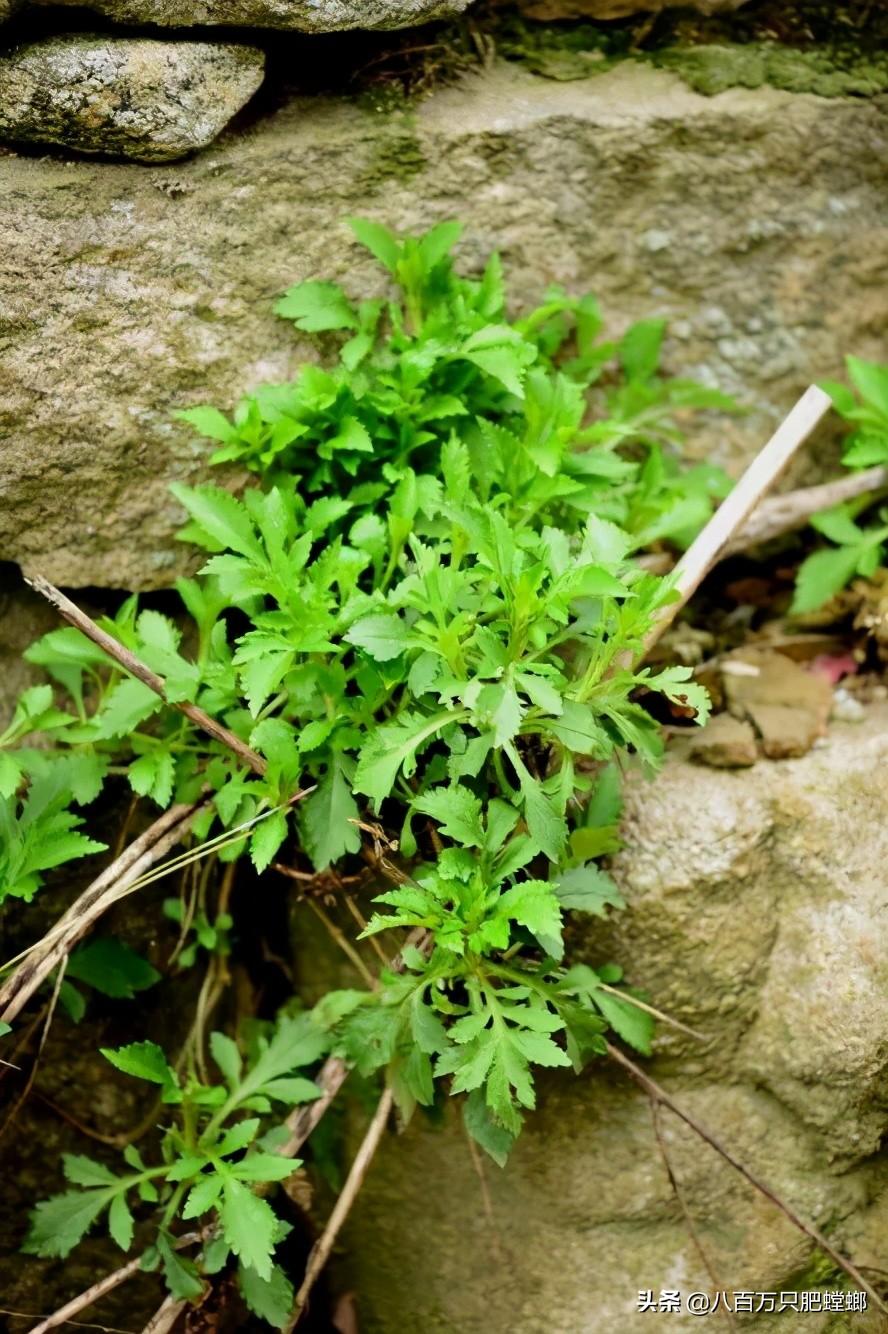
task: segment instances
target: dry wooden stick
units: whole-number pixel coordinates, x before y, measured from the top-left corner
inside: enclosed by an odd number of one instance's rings
[[[671,1188],[682,1213],[690,1237],[715,1291],[723,1291],[724,1287],[715,1272],[701,1241],[691,1214],[677,1179],[670,1159],[661,1124],[661,1111],[662,1105],[656,1097],[649,1095],[654,1134]],[[731,1329],[737,1328],[733,1312],[727,1307],[723,1307],[723,1313]]]
[[[129,846],[78,898],[47,936],[28,952],[20,965],[6,980],[0,990],[0,1018],[11,1023],[42,982],[100,916],[115,902],[126,894],[132,884],[183,837],[200,805],[177,805],[166,812]]]
[[[806,391],[744,473],[733,489],[679,561],[675,573],[678,600],[662,608],[644,641],[641,656],[642,660],[689,600],[705,576],[720,558],[727,544],[783,472],[793,456],[832,405],[829,396],[813,384]]]
[[[143,1329],[142,1334],[168,1334],[181,1312],[187,1304],[169,1294]]]
[[[393,1106],[393,1092],[388,1086],[383,1092],[364,1138],[353,1161],[348,1177],[332,1211],[323,1233],[311,1251],[302,1283],[297,1293],[290,1319],[283,1328],[285,1334],[291,1334],[301,1316],[313,1286],[327,1261],[340,1231],[356,1198],[380,1142]]]
[[[888,1316],[888,1308],[855,1265],[840,1254],[817,1228],[800,1217],[771,1187],[748,1168],[704,1125],[678,1103],[640,1067],[610,1042],[606,1043],[608,1056],[630,1074],[646,1093],[674,1113],[723,1158],[759,1192],[780,1210],[798,1230],[808,1237],[871,1298],[877,1309]]]
[[[47,1334],[47,1332],[71,1321],[72,1317],[96,1302],[140,1271],[142,1259],[141,1255],[134,1258],[88,1288],[31,1329],[27,1334]],[[199,1241],[203,1234],[199,1232],[192,1232],[177,1238],[173,1243],[175,1249],[182,1249]]]
[[[226,745],[257,774],[264,774],[266,767],[265,760],[230,730],[215,720],[201,708],[185,701],[172,702],[166,699],[164,679],[150,669],[112,636],[103,630],[59,590],[38,574],[25,581],[51,604],[68,623],[80,631],[129,673],[152,690],[171,707],[176,708],[209,735]]]
[[[764,499],[754,510],[723,548],[719,559],[774,540],[803,527],[819,512],[870,493],[888,488],[888,467],[876,467],[867,470],[850,474],[826,483],[798,489]]]

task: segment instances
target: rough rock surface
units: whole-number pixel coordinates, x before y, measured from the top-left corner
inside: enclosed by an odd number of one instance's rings
[[[608,924],[575,928],[569,957],[594,963],[617,958],[657,1005],[706,1034],[704,1045],[663,1026],[653,1076],[801,1212],[864,1262],[884,1267],[885,1220],[888,1216],[888,1153],[879,1147],[888,1122],[888,789],[877,777],[888,762],[888,707],[871,709],[865,728],[837,725],[818,749],[801,759],[734,773],[701,770],[677,748],[660,779],[630,784],[624,850],[614,869],[629,906]],[[648,1100],[609,1068],[595,1068],[576,1081],[564,1072],[543,1081],[541,1099],[505,1171],[484,1167],[493,1207],[490,1221],[460,1126],[449,1116],[442,1129],[417,1117],[401,1138],[388,1137],[352,1214],[337,1281],[356,1292],[364,1334],[571,1334],[646,1333],[657,1316],[636,1312],[639,1289],[712,1289],[668,1183],[653,1135]],[[663,1130],[672,1166],[721,1289],[813,1288],[810,1246],[774,1207],[750,1190],[715,1154],[664,1111]],[[873,1334],[884,1326],[875,1311],[847,1325],[831,1316],[777,1317],[776,1329],[818,1334],[848,1329]],[[416,1253],[422,1237],[421,1281],[403,1282],[403,1255]],[[669,1315],[670,1329],[698,1330],[697,1316]],[[766,1317],[748,1322],[755,1330],[774,1327]]]
[[[691,756],[696,760],[716,768],[744,768],[755,764],[758,757],[756,736],[750,723],[736,718],[725,712],[712,718],[694,737],[691,743]]]
[[[211,142],[262,83],[265,53],[246,45],[170,41],[91,34],[70,34],[22,45],[0,61],[0,137],[19,142],[60,145],[83,153],[113,155],[154,163],[175,160]]]
[[[767,650],[741,649],[727,657],[722,664],[722,682],[729,709],[736,718],[750,721],[761,739],[764,754],[773,760],[805,755],[824,730],[832,707],[832,689],[827,679],[818,673],[809,671],[783,654]]]
[[[388,114],[342,99],[294,99],[238,136],[224,135],[214,148],[172,168],[3,157],[0,166],[0,555],[66,585],[160,586],[180,572],[187,554],[171,540],[182,516],[167,491],[168,480],[206,477],[203,448],[173,410],[207,400],[227,409],[256,382],[286,378],[312,344],[272,315],[274,297],[292,282],[309,277],[341,278],[360,295],[380,292],[382,279],[341,220],[356,212],[411,230],[457,215],[466,221],[459,262],[475,270],[494,246],[502,252],[517,307],[538,299],[550,281],[597,292],[615,331],[641,315],[670,317],[666,365],[737,393],[753,411],[693,434],[691,451],[740,467],[810,380],[839,374],[845,352],[883,359],[888,298],[888,185],[883,168],[888,122],[877,100],[829,100],[766,89],[700,97],[671,74],[628,63],[594,79],[559,85],[504,64],[426,99],[414,112]]]
[[[665,9],[680,6],[698,11],[706,15],[735,10],[746,4],[749,0],[519,0],[520,8],[531,18],[546,21],[583,18],[604,21],[619,19],[638,13],[657,13]]]
[[[221,25],[294,30],[323,33],[353,29],[374,30],[396,29],[460,14],[471,0],[85,0],[89,9],[115,22],[176,27],[198,25]],[[34,0],[35,4],[83,6],[84,0]]]
[[[59,625],[58,615],[43,599],[29,590],[15,576],[14,567],[0,565],[0,733],[11,719],[18,696],[27,686],[45,681],[46,677],[39,668],[33,667],[22,658],[23,651],[39,637]]]

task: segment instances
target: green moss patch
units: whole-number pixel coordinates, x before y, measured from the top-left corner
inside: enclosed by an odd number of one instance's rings
[[[845,49],[798,49],[771,42],[758,44],[722,43],[666,49],[646,56],[656,65],[675,71],[697,92],[712,96],[733,87],[756,88],[765,85],[800,93],[812,93],[826,97],[858,96],[869,97],[888,91],[888,52],[852,53]]]

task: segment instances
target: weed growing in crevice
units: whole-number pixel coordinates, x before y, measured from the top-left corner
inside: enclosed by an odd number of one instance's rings
[[[598,860],[617,847],[620,769],[630,756],[652,769],[663,755],[660,727],[643,701],[656,698],[704,721],[709,701],[686,667],[645,668],[636,661],[656,615],[675,597],[671,580],[644,571],[634,557],[643,549],[686,546],[729,483],[715,467],[682,468],[676,456],[688,412],[731,408],[723,394],[659,372],[663,322],[647,320],[608,340],[596,302],[553,289],[536,310],[510,320],[497,256],[478,279],[459,276],[450,257],[460,227],[445,222],[419,238],[401,238],[363,219],[352,228],[392,277],[395,296],[357,303],[331,282],[303,282],[282,296],[277,313],[336,350],[335,360],[246,395],[231,415],[206,405],[179,414],[217,447],[215,459],[249,468],[258,482],[238,497],[220,486],[173,487],[190,520],[181,537],[207,553],[201,573],[176,585],[189,626],[129,598],[101,627],[163,680],[163,693],[126,672],[77,628],[54,629],[25,654],[50,680],[24,692],[0,751],[3,895],[32,900],[51,869],[102,850],[88,835],[88,812],[110,774],[125,776],[134,793],[154,807],[189,806],[194,848],[178,866],[211,856],[226,864],[247,852],[260,875],[276,862],[304,881],[359,884],[364,863],[392,876],[361,936],[395,933],[400,954],[372,988],[330,991],[310,1012],[288,1002],[276,1021],[203,1037],[212,994],[225,983],[229,934],[248,927],[249,899],[190,895],[168,901],[180,965],[215,959],[184,1061],[139,1037],[104,1054],[117,1070],[157,1087],[164,1134],[151,1156],[131,1145],[118,1172],[76,1155],[65,1161],[70,1190],[36,1207],[26,1249],[63,1257],[99,1218],[125,1252],[138,1242],[177,1298],[198,1299],[207,1276],[233,1264],[247,1305],[275,1325],[285,1321],[294,1293],[274,1255],[286,1230],[267,1195],[292,1171],[293,1116],[320,1098],[318,1062],[341,1059],[368,1077],[383,1069],[403,1117],[447,1093],[461,1097],[467,1131],[501,1164],[534,1103],[538,1067],[584,1067],[613,1033],[644,1054],[651,1049],[652,1013],[615,965],[571,962],[562,937],[567,913],[605,914],[622,906],[618,888]],[[86,945],[72,974],[84,983],[133,991],[152,980],[123,952]],[[224,724],[242,750],[206,733],[182,705]],[[183,1227],[205,1242],[199,1262],[180,1245]]]

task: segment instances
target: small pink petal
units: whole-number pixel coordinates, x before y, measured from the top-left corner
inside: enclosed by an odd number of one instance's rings
[[[835,685],[846,676],[857,674],[859,668],[859,664],[851,653],[845,653],[836,655],[822,654],[817,656],[811,663],[808,670],[827,679],[831,685]]]

